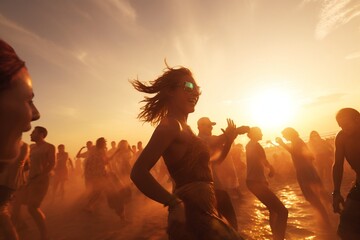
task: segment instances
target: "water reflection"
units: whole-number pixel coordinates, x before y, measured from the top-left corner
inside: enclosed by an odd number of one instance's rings
[[[319,224],[320,218],[316,216],[316,212],[304,198],[296,181],[284,185],[279,184],[281,183],[270,183],[271,187],[289,211],[288,225],[287,228],[286,239],[289,240],[305,239],[310,240],[314,239],[323,240],[337,239],[335,233],[337,224],[336,219],[339,217],[331,213],[331,209],[328,210],[333,219],[334,225],[334,230],[325,229]],[[247,192],[241,202],[235,203],[235,205],[237,212],[239,225],[244,236],[248,239],[261,240],[272,239],[271,230],[269,224],[269,213],[265,206],[250,193]]]

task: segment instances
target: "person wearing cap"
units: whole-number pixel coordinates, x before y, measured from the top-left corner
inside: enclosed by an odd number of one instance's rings
[[[212,135],[213,126],[215,126],[217,122],[213,122],[207,117],[202,117],[197,121],[198,131],[199,129],[198,137],[204,141],[209,147],[211,156],[210,159],[212,171],[214,178],[214,182],[215,190],[217,201],[217,207],[220,214],[224,216],[235,229],[238,228],[236,215],[229,193],[224,189],[225,187],[222,183],[222,179],[219,168],[224,164],[234,139],[230,140],[225,134],[217,135]],[[247,127],[243,126],[237,129],[238,133],[246,132]],[[232,120],[228,119],[229,124],[229,120],[233,125],[234,124]],[[233,169],[234,176],[236,176],[235,170]]]
[[[10,218],[9,208],[9,203],[16,189],[18,189],[24,180],[23,173],[25,162],[28,158],[29,154],[29,148],[27,144],[22,141],[22,133],[31,130],[31,122],[39,119],[40,115],[33,102],[34,93],[32,87],[32,80],[25,65],[25,62],[19,58],[14,49],[7,43],[0,38],[0,228],[5,235],[5,239],[11,240],[19,238]]]

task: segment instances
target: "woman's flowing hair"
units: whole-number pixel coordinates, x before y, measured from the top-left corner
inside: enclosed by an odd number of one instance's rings
[[[179,86],[179,81],[182,77],[187,76],[193,76],[190,70],[184,67],[174,68],[170,68],[165,61],[166,67],[163,74],[155,80],[149,81],[150,84],[142,83],[137,79],[130,82],[137,91],[149,94],[156,94],[151,97],[145,96],[143,101],[146,104],[139,109],[142,111],[138,114],[138,118],[144,122],[148,122],[152,125],[156,125],[158,123],[167,115],[168,111],[168,105],[169,96],[168,91],[174,89]]]

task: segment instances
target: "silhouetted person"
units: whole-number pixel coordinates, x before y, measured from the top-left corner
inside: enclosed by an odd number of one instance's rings
[[[77,154],[76,157],[79,158],[87,158],[89,154],[93,148],[94,147],[92,141],[87,141],[86,144],[86,146],[84,146],[81,148],[80,149]],[[83,153],[83,149],[87,148],[85,149],[88,149],[84,152]]]
[[[232,148],[230,149],[230,153],[232,156],[237,177],[238,185],[237,193],[239,197],[242,197],[242,192],[245,188],[246,169],[245,156],[244,148],[242,144],[238,143],[239,144],[233,144]]]
[[[130,183],[130,177],[131,167],[130,163],[133,156],[133,154],[131,150],[131,148],[127,140],[121,140],[118,145],[118,150],[114,156],[115,160],[116,162],[117,160],[118,167],[118,171],[117,173],[121,180],[125,185],[129,185]]]
[[[212,174],[209,166],[210,154],[207,145],[195,135],[187,123],[188,114],[194,112],[200,93],[199,89],[189,69],[181,67],[177,69],[168,67],[162,75],[148,85],[142,83],[138,80],[133,81],[132,84],[136,90],[153,95],[144,99],[145,105],[139,115],[140,119],[153,124],[158,124],[148,143],[135,163],[131,173],[131,178],[137,187],[148,197],[168,207],[169,211],[168,224],[168,231],[169,239],[205,239],[209,240],[216,239],[240,239],[238,234],[219,214],[216,208],[216,202]],[[159,184],[151,174],[150,171],[162,155],[169,172],[175,184],[173,193],[170,193]],[[225,132],[229,140],[233,140],[237,134],[234,127],[229,126]]]
[[[58,145],[58,152],[56,155],[56,164],[54,168],[54,173],[55,173],[53,178],[54,182],[53,183],[53,196],[55,199],[58,186],[60,189],[60,196],[63,200],[65,193],[65,182],[68,180],[69,176],[68,165],[70,166],[73,171],[74,167],[68,153],[66,152],[65,151],[65,147],[63,144],[59,144],[61,145]]]
[[[287,223],[288,215],[288,211],[276,195],[269,189],[268,184],[267,178],[265,172],[265,166],[270,170],[269,177],[273,177],[274,173],[274,169],[273,168],[268,161],[264,150],[262,146],[257,142],[261,140],[263,135],[261,129],[257,127],[251,127],[247,135],[251,139],[246,146],[247,174],[246,182],[248,188],[268,209],[270,213],[270,224],[271,230],[273,234],[273,239],[277,240],[280,239],[284,239]]]
[[[27,186],[19,191],[17,196],[23,200],[22,203],[26,205],[29,213],[34,220],[40,232],[41,239],[48,239],[48,234],[46,225],[45,216],[40,207],[40,206],[48,191],[50,174],[55,164],[55,146],[45,141],[48,132],[47,132],[46,128],[40,126],[36,126],[30,135],[31,139],[35,144],[30,145],[30,161],[29,178]],[[20,216],[20,205],[14,205],[14,217],[16,221],[21,221]]]
[[[213,172],[214,180],[215,191],[217,200],[217,207],[220,214],[224,216],[235,229],[238,227],[237,222],[236,214],[229,194],[225,189],[226,188],[223,183],[224,175],[221,174],[219,168],[225,161],[231,147],[232,142],[228,141],[225,134],[220,135],[218,136],[212,135],[212,131],[213,127],[216,123],[211,121],[208,117],[201,117],[197,122],[199,132],[198,137],[206,142],[210,149],[210,161]],[[231,172],[236,176],[234,167]],[[232,175],[229,171],[228,175]]]
[[[86,144],[86,146],[81,147],[78,152],[76,156],[77,159],[83,158],[82,165],[82,167],[84,171],[85,186],[88,191],[88,185],[87,178],[85,176],[85,169],[86,161],[90,153],[94,148],[93,143],[92,141],[87,141]],[[86,149],[86,150],[84,153],[83,150]]]
[[[338,229],[338,233],[341,238],[347,240],[360,239],[360,113],[356,110],[352,108],[344,108],[339,110],[336,116],[336,120],[341,129],[338,133],[335,140],[335,162],[333,166],[333,180],[334,184],[333,199],[333,204],[334,212],[341,214],[340,219],[340,223]],[[355,184],[350,190],[347,196],[345,203],[340,191],[343,174],[344,159],[346,159],[356,174]],[[340,204],[342,204],[344,208],[340,209]]]
[[[107,172],[105,167],[108,162],[107,152],[106,145],[106,141],[103,137],[96,139],[96,145],[92,148],[87,157],[85,161],[84,169],[84,173],[85,181],[90,191],[88,196],[88,200],[84,210],[91,212],[95,209],[94,208],[98,203],[101,195],[105,190],[107,182]]]
[[[286,140],[291,142],[290,146],[286,145],[281,138],[276,138],[276,142],[286,149],[291,155],[296,172],[297,181],[305,198],[320,214],[325,224],[329,227],[331,226],[328,214],[325,205],[327,201],[327,197],[321,180],[313,164],[314,157],[302,139],[300,138],[298,133],[295,129],[288,127],[283,130],[282,133],[283,136]]]
[[[22,185],[24,180],[23,175],[24,164],[28,157],[29,151],[28,145],[22,141],[22,133],[31,130],[31,122],[39,119],[40,115],[33,102],[34,93],[32,87],[32,80],[25,65],[24,61],[20,59],[12,47],[0,38],[0,230],[4,235],[6,240],[17,240],[18,236],[14,226],[10,218],[9,205],[11,199],[15,191]]]
[[[321,137],[317,131],[311,131],[309,140],[308,144],[310,149],[314,155],[315,159],[316,168],[324,184],[325,183],[331,182],[331,172],[332,166],[334,159],[334,150],[332,146],[325,140],[321,138]]]
[[[107,157],[112,158],[116,152],[117,152],[118,148],[115,141],[111,141],[111,147],[107,152]],[[116,165],[116,161],[110,161],[108,165],[109,168],[114,172],[116,172],[117,167]]]

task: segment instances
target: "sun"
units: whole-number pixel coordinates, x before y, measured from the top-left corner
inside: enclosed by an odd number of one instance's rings
[[[289,91],[279,88],[268,88],[255,93],[251,99],[250,103],[251,109],[250,109],[253,122],[257,124],[260,127],[269,130],[272,128],[284,127],[284,125],[289,123],[293,117],[296,109],[296,107],[292,98]]]

